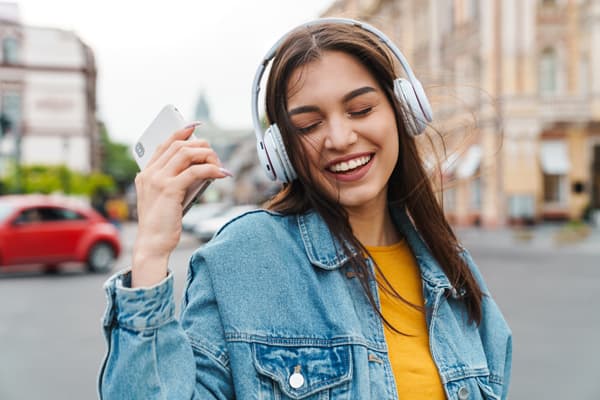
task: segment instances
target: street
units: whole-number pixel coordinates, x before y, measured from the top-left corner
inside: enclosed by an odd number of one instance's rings
[[[600,234],[597,229],[582,243],[558,247],[552,243],[552,232],[542,229],[536,231],[536,237],[529,243],[517,242],[508,230],[485,232],[472,229],[458,232],[480,267],[490,289],[513,330],[514,338],[513,372],[509,400],[554,399],[600,400],[600,369],[597,362],[600,357]],[[105,345],[100,326],[105,301],[102,284],[109,276],[88,274],[69,266],[68,270],[52,275],[44,274],[34,268],[16,268],[0,273],[0,400],[37,399],[96,399],[96,375],[104,354]],[[189,256],[198,244],[193,238],[184,237],[170,259],[176,278],[176,294],[180,298]],[[119,260],[115,270],[124,268],[129,261],[135,225],[129,224],[122,229],[126,252]]]

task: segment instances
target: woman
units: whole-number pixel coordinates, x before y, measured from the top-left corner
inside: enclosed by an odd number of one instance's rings
[[[267,117],[273,124],[259,143],[259,154],[268,171],[287,182],[265,209],[251,212],[228,223],[214,238],[191,257],[180,319],[174,319],[173,278],[167,269],[169,255],[178,242],[181,229],[181,204],[185,190],[195,179],[223,178],[229,175],[205,141],[185,141],[193,129],[185,129],[172,135],[137,179],[139,226],[131,270],[117,275],[106,282],[109,304],[103,323],[110,348],[99,379],[102,398],[247,399],[506,399],[511,363],[511,333],[467,252],[460,247],[436,199],[413,139],[428,115],[422,93],[406,99],[405,83],[397,83],[388,40],[365,24],[339,21],[315,21],[294,30],[277,44],[267,85],[266,102]],[[414,106],[426,108],[421,115]]]

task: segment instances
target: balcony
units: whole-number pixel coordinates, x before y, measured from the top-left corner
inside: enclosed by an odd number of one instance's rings
[[[539,99],[539,115],[540,119],[543,124],[551,124],[559,122],[586,122],[590,120],[591,116],[591,111],[589,101],[586,97],[578,96],[557,95],[555,96],[544,96]]]

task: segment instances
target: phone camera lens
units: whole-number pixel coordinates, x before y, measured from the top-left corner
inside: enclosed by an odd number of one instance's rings
[[[136,154],[140,157],[142,157],[143,156],[145,152],[144,148],[142,144],[138,142],[135,147]]]

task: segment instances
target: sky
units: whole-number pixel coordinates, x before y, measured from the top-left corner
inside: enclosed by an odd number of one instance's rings
[[[251,128],[250,96],[252,80],[258,64],[266,52],[279,37],[296,25],[315,18],[331,4],[334,0],[170,0],[166,1],[148,0],[19,0],[21,20],[26,25],[55,27],[74,31],[94,50],[98,72],[98,117],[107,125],[111,139],[129,144],[133,143],[164,105],[170,103],[176,105],[188,120],[192,120],[197,97],[202,91],[207,95],[213,122],[224,128]]]

